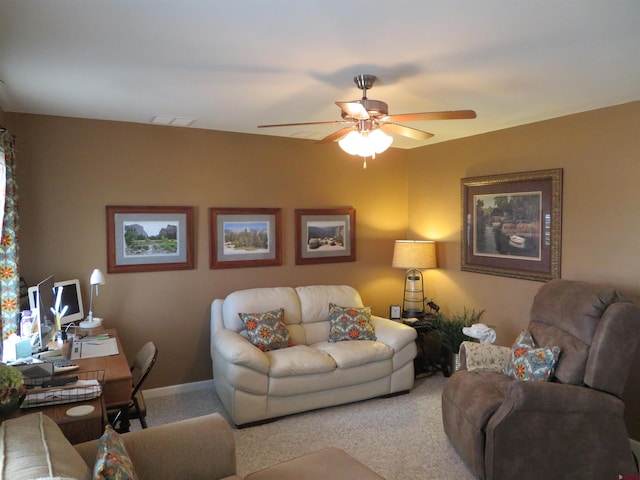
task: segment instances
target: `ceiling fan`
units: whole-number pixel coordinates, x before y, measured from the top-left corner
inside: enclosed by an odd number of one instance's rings
[[[423,140],[433,137],[435,134],[399,124],[406,122],[432,120],[467,119],[477,118],[474,110],[441,111],[437,112],[411,113],[389,115],[388,106],[385,102],[368,98],[367,93],[373,86],[378,77],[370,74],[361,74],[354,77],[354,81],[357,87],[363,91],[362,99],[348,102],[334,102],[341,110],[342,120],[319,122],[261,125],[257,128],[264,128],[311,125],[336,124],[344,125],[342,128],[318,141],[318,143],[328,143],[346,137],[339,141],[341,147],[348,153],[364,157],[366,166],[366,157],[375,157],[375,153],[380,153],[390,146],[393,139],[382,133],[383,131],[411,138],[417,140]]]

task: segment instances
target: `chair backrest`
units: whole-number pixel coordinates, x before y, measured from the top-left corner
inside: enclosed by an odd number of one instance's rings
[[[141,387],[144,381],[150,372],[156,362],[158,350],[153,342],[149,341],[137,353],[132,366],[131,367],[131,371],[133,379],[132,399],[134,397]]]
[[[627,301],[614,289],[578,281],[555,279],[541,287],[535,297],[531,308],[529,330],[538,346],[561,346],[561,353],[555,373],[556,380],[566,384],[585,385],[621,396],[633,357],[640,338],[640,307]]]

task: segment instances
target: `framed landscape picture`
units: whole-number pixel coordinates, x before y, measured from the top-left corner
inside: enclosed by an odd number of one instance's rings
[[[461,179],[462,222],[461,270],[540,281],[545,281],[560,277],[561,245],[562,175],[562,169],[547,170],[468,178]]]
[[[107,234],[107,272],[112,273],[120,273],[189,269],[194,269],[194,236],[193,207],[163,206],[106,206]]]
[[[356,255],[355,230],[355,209],[348,207],[347,208],[325,209],[296,209],[295,213],[296,231],[296,265],[355,261]]]
[[[209,208],[210,222],[210,269],[270,266],[281,265],[281,209],[277,208]]]

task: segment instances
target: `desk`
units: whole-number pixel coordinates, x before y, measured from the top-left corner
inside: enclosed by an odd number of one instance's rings
[[[107,422],[107,418],[102,396],[92,400],[54,405],[37,407],[25,409],[20,409],[18,416],[41,412],[54,420],[67,439],[73,444],[81,443],[99,438],[104,431],[105,426]],[[87,415],[80,417],[71,417],[65,413],[71,408],[80,405],[89,405],[94,407],[94,411]]]
[[[119,352],[117,355],[73,360],[80,368],[69,372],[68,375],[79,375],[82,379],[82,373],[100,370],[104,370],[104,382],[102,396],[89,401],[77,402],[31,408],[20,410],[19,415],[24,415],[40,411],[54,420],[72,444],[99,438],[104,430],[107,420],[106,410],[127,405],[131,396],[132,386],[132,377],[128,363],[115,329],[100,329],[100,331],[92,330],[90,334],[106,333],[116,338]],[[85,404],[95,406],[94,413],[81,417],[69,417],[65,412],[72,407]],[[70,341],[64,348],[63,353],[68,356]]]
[[[120,407],[129,403],[133,384],[130,368],[120,341],[115,329],[96,329],[89,331],[91,335],[104,333],[116,338],[119,352],[118,355],[72,360],[81,367],[75,372],[83,372],[101,370],[105,371],[103,394],[105,407],[107,410]]]

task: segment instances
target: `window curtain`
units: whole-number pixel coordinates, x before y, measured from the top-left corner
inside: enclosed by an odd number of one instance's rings
[[[2,207],[2,230],[0,240],[0,307],[2,327],[2,340],[6,339],[9,335],[18,331],[20,308],[20,287],[18,265],[19,260],[17,239],[18,227],[18,221],[17,202],[18,192],[15,174],[16,165],[15,158],[15,138],[5,129],[0,127],[0,207]],[[0,342],[0,353],[2,347]]]

